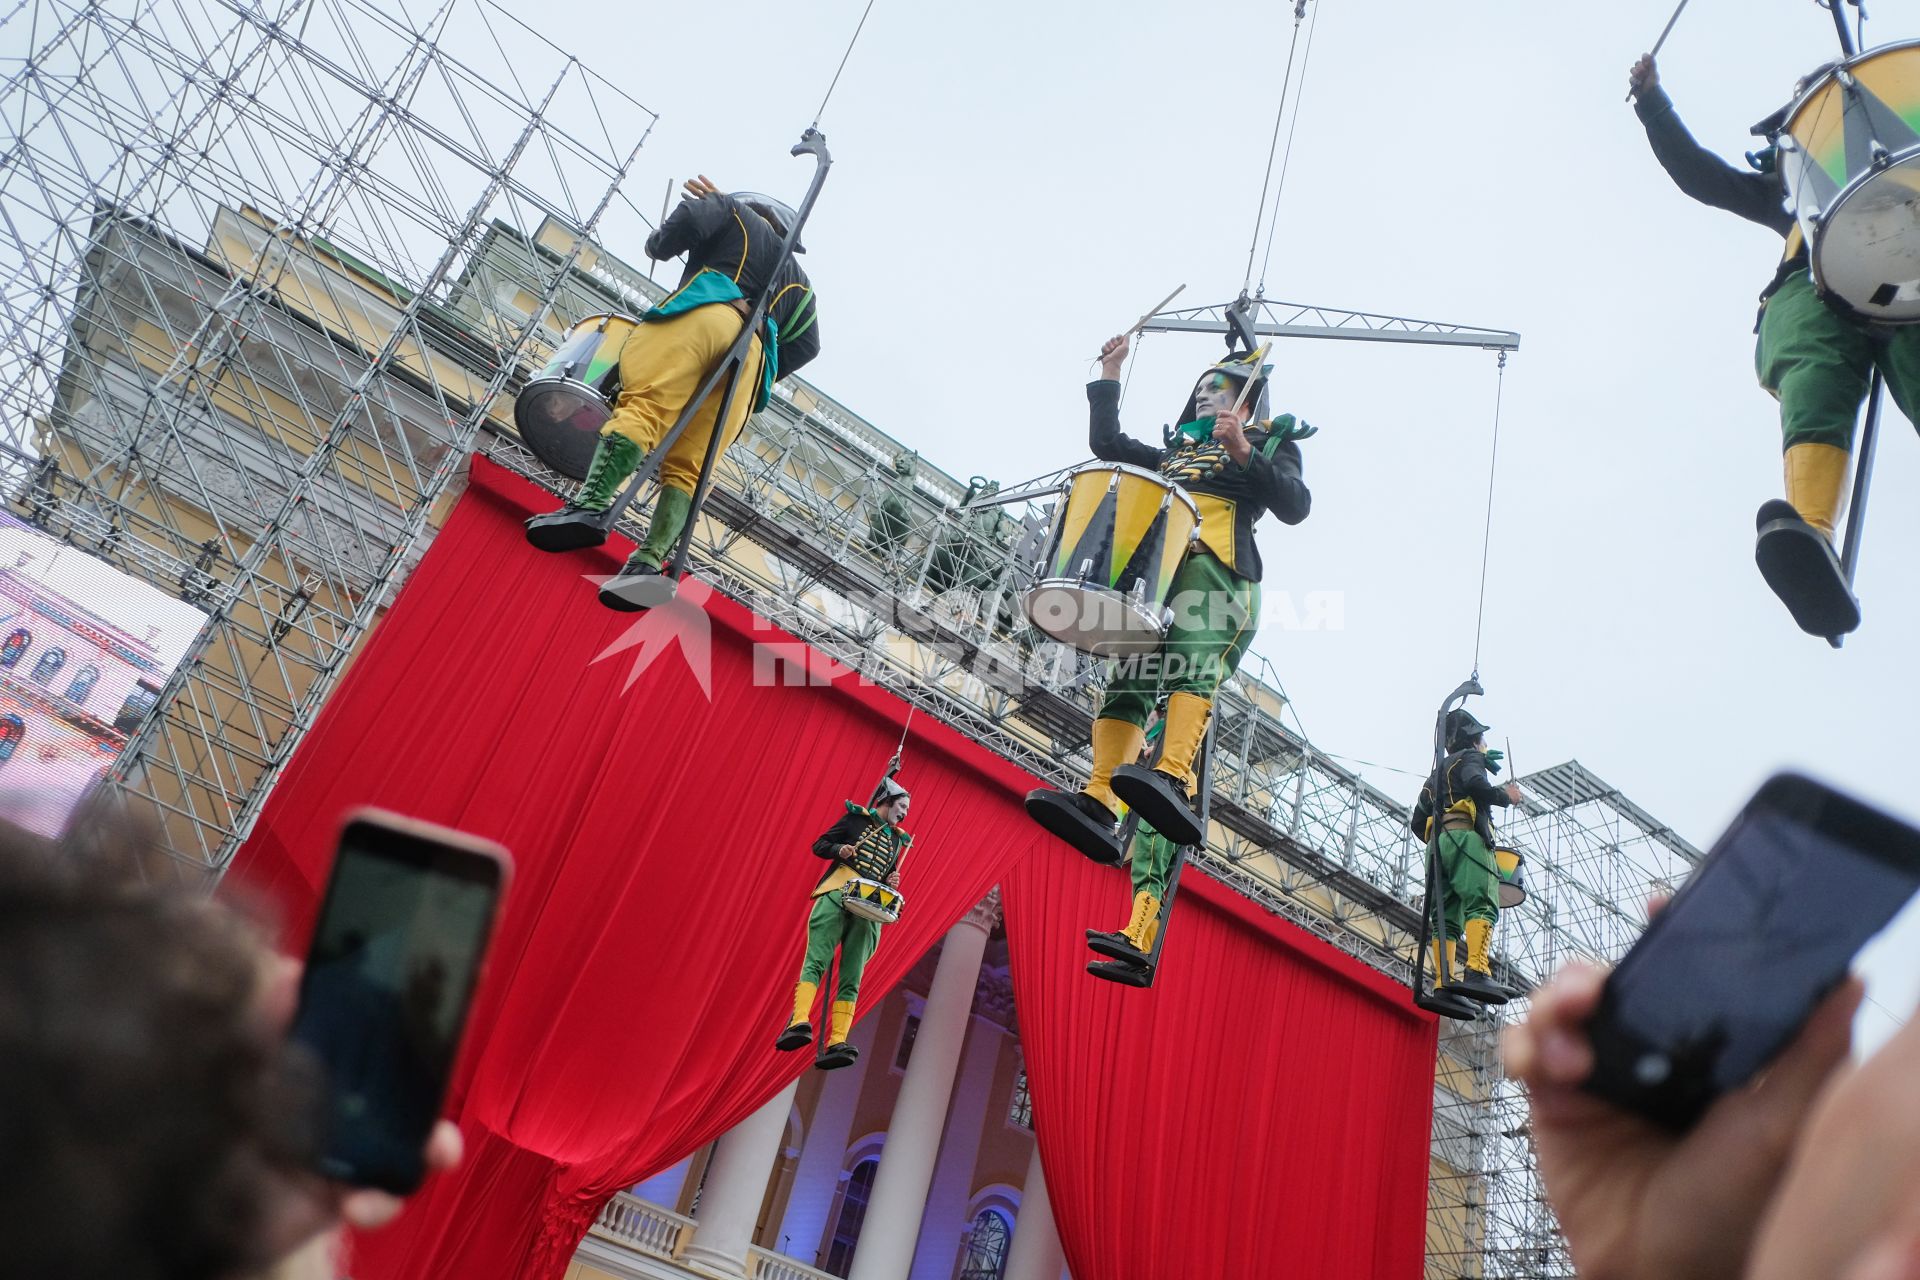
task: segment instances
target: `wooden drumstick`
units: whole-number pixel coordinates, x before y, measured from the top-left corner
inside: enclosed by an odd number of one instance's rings
[[[1187,286],[1183,283],[1137,320],[1133,326],[1126,330],[1119,337],[1130,338],[1140,332],[1151,319],[1165,309]],[[1099,354],[1092,359],[1097,362],[1102,358]]]
[[[1667,39],[1690,0],[1681,0],[1648,55],[1650,59],[1657,58]],[[1635,95],[1631,89],[1625,100],[1631,102]]]

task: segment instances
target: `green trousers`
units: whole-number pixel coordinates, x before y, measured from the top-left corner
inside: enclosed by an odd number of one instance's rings
[[[1157,653],[1117,661],[1099,713],[1101,718],[1116,719],[1144,727],[1162,693],[1186,692],[1212,701],[1221,682],[1236,670],[1258,627],[1260,585],[1235,575],[1209,551],[1198,547],[1183,563],[1175,576],[1169,603],[1174,615],[1166,640]]]
[[[807,946],[799,981],[818,983],[824,974],[837,946],[841,954],[834,1000],[856,1001],[864,968],[876,949],[880,937],[881,923],[850,914],[841,905],[844,890],[836,890],[814,899],[808,919]]]
[[[1130,846],[1130,872],[1134,893],[1146,892],[1158,899],[1164,899],[1176,847],[1171,841],[1143,823],[1137,827]]]
[[[1920,326],[1872,326],[1820,300],[1807,270],[1789,277],[1764,306],[1756,351],[1756,364],[1760,383],[1779,400],[1785,447],[1817,442],[1851,451],[1856,422],[1876,364],[1884,376],[1893,400],[1910,421],[1920,423]]]
[[[1498,922],[1498,878],[1493,855],[1476,830],[1442,831],[1438,845],[1442,876],[1446,886],[1445,923],[1447,939],[1461,939],[1465,920],[1477,919]]]

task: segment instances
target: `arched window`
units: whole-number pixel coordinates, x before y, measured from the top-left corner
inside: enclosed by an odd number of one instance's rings
[[[66,662],[66,655],[63,649],[54,648],[46,651],[32,669],[31,677],[34,681],[43,685],[48,685]]]
[[[978,1213],[964,1238],[958,1280],[1002,1280],[1007,1264],[1013,1226],[1002,1213],[995,1209],[987,1208]]]
[[[24,736],[25,730],[24,722],[18,717],[13,715],[0,716],[0,765],[11,759]]]
[[[32,639],[31,633],[24,629],[15,629],[0,647],[0,667],[9,668],[15,667],[31,645]]]
[[[101,674],[97,667],[90,665],[81,670],[70,683],[65,695],[66,699],[78,705],[83,705],[89,697]]]
[[[878,1166],[878,1157],[861,1160],[851,1170],[823,1270],[837,1277],[846,1277],[850,1270]]]

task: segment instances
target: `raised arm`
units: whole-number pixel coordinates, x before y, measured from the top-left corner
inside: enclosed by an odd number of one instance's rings
[[[1508,806],[1515,802],[1510,788],[1495,784],[1484,757],[1476,750],[1462,756],[1454,767],[1454,794],[1471,797],[1482,808]]]
[[[1093,454],[1102,461],[1122,463],[1156,470],[1164,455],[1162,450],[1124,435],[1121,430],[1118,413],[1121,387],[1119,376],[1129,350],[1129,339],[1124,335],[1109,340],[1102,349],[1102,379],[1088,384],[1087,391],[1090,409],[1090,447]]]
[[[1699,145],[1679,118],[1667,93],[1659,85],[1658,72],[1649,56],[1635,65],[1629,79],[1635,98],[1635,111],[1643,125],[1656,158],[1683,193],[1707,205],[1731,212],[1785,235],[1793,227],[1793,218],[1783,206],[1784,191],[1778,176],[1738,168]]]
[[[694,250],[721,230],[733,218],[732,197],[714,190],[699,196],[693,195],[694,183],[688,182],[689,194],[660,227],[649,236],[644,247],[648,256],[656,260],[669,259]]]

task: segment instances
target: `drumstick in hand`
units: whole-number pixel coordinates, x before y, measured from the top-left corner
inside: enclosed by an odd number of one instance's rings
[[[1681,0],[1647,56],[1649,60],[1657,58],[1667,39],[1690,0]],[[1625,100],[1631,102],[1636,94],[1631,89]]]
[[[1187,286],[1183,283],[1142,316],[1128,329],[1118,336],[1125,338],[1130,338],[1141,331],[1150,320],[1166,308]],[[1098,361],[1103,357],[1096,355],[1093,360]]]

